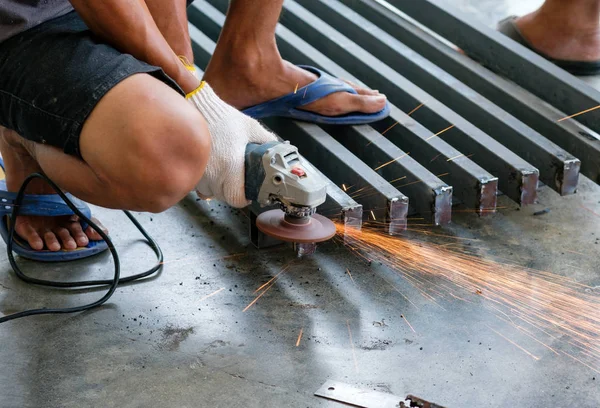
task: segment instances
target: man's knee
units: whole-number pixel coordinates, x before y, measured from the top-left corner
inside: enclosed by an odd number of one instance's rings
[[[162,212],[178,202],[193,189],[203,175],[210,155],[210,136],[205,121],[198,112],[192,111],[172,117],[165,117],[162,125],[150,131],[151,137],[147,135],[148,129],[144,127],[138,130],[138,157],[134,164],[138,169],[129,187],[141,201],[137,204],[145,211],[154,212]]]
[[[99,179],[121,199],[121,206],[142,211],[160,212],[176,203],[193,189],[204,173],[210,152],[210,137],[206,123],[201,114],[179,94],[163,83],[147,75],[134,75],[113,88],[98,104],[84,125],[80,145],[83,158],[95,171]]]

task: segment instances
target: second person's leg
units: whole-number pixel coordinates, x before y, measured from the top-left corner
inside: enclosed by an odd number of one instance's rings
[[[518,19],[516,23],[525,38],[538,50],[552,58],[560,60],[581,61],[600,61],[600,0],[546,0],[544,4],[537,10]]]
[[[227,15],[226,22],[219,38],[215,52],[206,70],[204,78],[222,99],[238,109],[243,109],[293,92],[296,87],[301,87],[314,81],[317,76],[282,59],[275,40],[275,30],[283,5],[283,0],[232,0]],[[189,37],[186,21],[185,0],[166,1],[160,0],[145,0],[159,28],[175,52],[190,59],[191,47],[188,49]],[[355,87],[359,95],[353,95],[345,92],[333,94],[310,104],[304,105],[302,109],[328,116],[335,116],[353,112],[372,113],[381,111],[386,106],[386,98],[377,92],[359,87]]]

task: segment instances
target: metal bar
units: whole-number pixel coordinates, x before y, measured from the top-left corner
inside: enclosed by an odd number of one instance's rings
[[[323,128],[364,162],[392,184],[399,188],[401,192],[407,194],[410,200],[410,206],[427,221],[435,225],[442,225],[450,223],[451,219],[452,199],[452,188],[424,168],[409,155],[397,147],[370,126],[363,125],[350,127],[342,126],[328,126]]]
[[[314,395],[331,400],[341,402],[355,407],[372,408],[398,408],[403,398],[392,394],[369,390],[360,389],[344,383],[328,380],[314,393]]]
[[[388,2],[399,9],[404,13],[459,47],[472,57],[496,72],[506,77],[568,114],[573,114],[600,105],[600,92],[521,45],[492,29],[461,13],[438,0],[388,0]],[[595,111],[578,117],[577,120],[596,131],[600,131],[600,111]]]
[[[572,194],[576,191],[580,164],[579,160],[476,92],[388,34],[353,10],[336,0],[320,0],[305,3],[305,7],[321,18],[326,18],[330,25],[389,66],[394,66],[398,72],[464,117],[469,118],[470,122],[507,147],[513,152],[537,167],[540,172],[540,179],[563,195]]]
[[[581,173],[596,182],[600,184],[600,139],[592,130],[573,120],[559,121],[567,115],[542,100],[530,92],[492,72],[475,61],[452,48],[399,15],[390,12],[388,8],[372,0],[343,1],[352,5],[352,9],[392,36],[420,54],[468,86],[472,88],[555,143],[581,160]]]
[[[363,217],[363,206],[359,204],[334,183],[318,169],[315,167],[317,174],[322,178],[328,182],[326,201],[318,209],[318,213],[341,222],[345,228],[361,229]]]
[[[215,17],[222,16],[223,20],[228,6],[228,1],[224,3],[225,11],[221,12],[204,0],[195,0],[187,9],[188,21],[203,32],[207,36],[216,43],[220,34],[222,28],[222,24],[220,25],[216,23]]]
[[[412,117],[435,133],[454,125],[452,130],[435,137],[433,141],[445,140],[467,154],[473,154],[473,159],[489,171],[500,176],[500,189],[511,198],[522,204],[529,204],[535,201],[538,173],[536,169],[437,100],[330,27],[295,4],[291,4],[297,11],[310,20],[315,29],[307,27],[306,21],[289,12],[284,14],[284,21],[288,22],[320,45],[326,44],[328,55],[336,55],[352,66],[353,72],[370,79],[375,87],[383,90],[402,110],[409,111],[420,104],[425,103]],[[450,180],[455,189],[454,194],[463,200],[456,189],[457,185],[464,184],[464,180]],[[425,160],[430,161],[433,156]],[[317,19],[319,24],[314,24]],[[422,162],[428,168],[427,164]]]
[[[446,148],[439,144],[446,143],[441,140],[430,140],[434,135],[406,114],[394,108],[393,118],[389,118],[374,125],[375,129],[385,133],[388,140],[408,152],[417,160],[422,163],[426,163],[428,168],[440,177],[452,178],[453,195],[457,196],[463,203],[483,215],[495,212],[497,191],[498,179],[486,173],[478,172],[477,166],[464,154],[450,147]]]
[[[454,194],[466,205],[483,213],[489,213],[495,209],[498,179],[464,156],[460,157],[461,153],[439,137],[435,137],[421,125],[393,106],[389,120],[381,122],[374,127],[383,130],[387,130],[386,137],[394,142],[400,148],[411,153],[420,163],[433,172],[446,174],[454,187]],[[360,65],[363,69],[359,74],[374,82],[379,89],[392,90],[398,94],[405,88],[410,88],[413,92],[425,97],[429,96],[395,72],[294,2],[290,1],[283,4],[286,10],[281,18],[299,31],[307,29],[317,34],[313,40],[328,43],[335,43],[331,47],[331,55],[336,54],[344,55],[346,61],[355,68]],[[280,41],[280,50],[286,57],[303,50],[303,57],[336,75],[341,76],[346,72],[331,64],[304,41],[298,42],[296,37],[287,36],[295,42]],[[404,99],[397,97],[398,103],[411,103],[411,110],[421,102],[405,92]],[[282,40],[282,34],[288,31],[283,27],[278,27],[277,31],[278,39]],[[515,188],[520,191],[522,187],[531,188],[527,183],[515,183]],[[432,107],[429,99],[426,105],[418,111]],[[333,36],[336,40],[330,40],[327,36]],[[401,86],[395,86],[396,82],[402,82]],[[300,17],[309,18],[310,23]],[[339,47],[335,42],[340,41]],[[465,155],[473,152],[467,151]]]
[[[278,134],[282,135],[299,149],[306,158],[317,167],[337,185],[351,186],[347,192],[354,199],[363,205],[363,209],[370,220],[380,223],[384,222],[386,231],[391,234],[399,233],[406,229],[406,219],[408,211],[408,198],[396,189],[317,125],[278,118],[270,118],[263,121],[267,126]]]

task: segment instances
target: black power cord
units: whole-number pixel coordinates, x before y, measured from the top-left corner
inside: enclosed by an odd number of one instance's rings
[[[91,309],[99,306],[106,302],[113,294],[119,284],[136,280],[152,275],[162,268],[164,259],[162,251],[157,243],[140,224],[129,211],[124,211],[125,214],[145,238],[148,244],[156,254],[158,262],[155,266],[144,272],[122,278],[120,276],[120,263],[118,254],[110,238],[103,232],[101,228],[79,210],[54,182],[45,175],[40,173],[34,173],[27,177],[20,188],[16,197],[10,218],[9,235],[7,246],[7,254],[11,265],[16,275],[25,282],[44,286],[68,288],[109,285],[107,293],[101,298],[95,302],[80,306],[67,308],[52,308],[32,309],[0,317],[0,323],[15,319],[33,315],[74,313]],[[64,282],[65,281],[54,281],[32,278],[24,274],[16,262],[12,251],[16,220],[25,195],[26,186],[35,178],[40,178],[46,181],[56,192],[76,215],[98,233],[107,244],[114,260],[115,271],[113,279]]]

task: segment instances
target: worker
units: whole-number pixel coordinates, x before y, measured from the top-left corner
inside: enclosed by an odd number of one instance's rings
[[[577,75],[595,75],[600,74],[600,0],[546,0],[538,10],[519,18],[512,16],[500,22],[498,27],[499,31],[526,46],[570,73]]]
[[[280,57],[275,40],[275,29],[284,0],[232,0],[214,55],[203,76],[195,71],[186,12],[187,0],[0,0],[0,147],[6,178],[0,199],[8,204],[29,174],[42,171],[64,190],[89,203],[108,208],[160,212],[175,204],[195,188],[203,198],[214,197],[238,208],[247,204],[244,194],[244,152],[247,142],[264,143],[276,138],[252,117],[282,116],[330,124],[367,123],[384,118],[390,112],[386,97],[378,92],[342,81],[314,68],[293,65]],[[23,210],[14,227],[19,239],[14,251],[31,259],[52,260],[54,255],[78,248],[93,254],[92,244],[102,238],[64,207],[58,205],[51,189],[41,181],[31,184]],[[4,205],[0,230],[6,240],[9,205]],[[47,202],[53,203],[52,211],[47,210]]]

